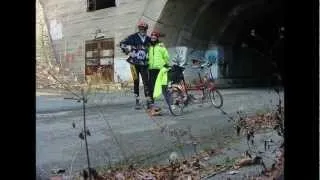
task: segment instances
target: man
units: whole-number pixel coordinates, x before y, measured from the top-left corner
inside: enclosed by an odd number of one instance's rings
[[[123,51],[127,54],[130,54],[130,57],[126,60],[132,65],[130,65],[132,75],[134,82],[134,92],[136,99],[136,104],[135,108],[140,110],[141,106],[141,105],[139,101],[139,73],[141,77],[143,82],[144,87],[144,91],[145,97],[149,98],[150,100],[151,95],[149,90],[148,87],[148,80],[147,57],[147,47],[150,43],[151,39],[146,35],[148,27],[148,26],[149,25],[142,21],[140,21],[137,26],[138,26],[139,32],[133,34],[127,37],[127,38],[120,42],[120,46]]]
[[[163,43],[159,40],[160,33],[154,30],[151,34],[151,42],[148,51],[148,60],[149,80],[149,86],[150,94],[153,95],[156,80],[161,68],[168,65],[169,63],[169,55],[167,50]],[[151,102],[150,107],[151,111],[158,111],[161,109],[155,106],[154,105],[154,99],[152,95],[151,97]]]

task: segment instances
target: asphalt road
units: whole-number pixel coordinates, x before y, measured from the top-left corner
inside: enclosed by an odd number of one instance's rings
[[[199,140],[199,149],[204,148],[207,144],[219,146],[224,146],[235,134],[232,123],[228,122],[227,118],[218,109],[205,105],[201,107],[198,105],[193,105],[185,109],[185,115],[178,117],[174,117],[170,115],[168,111],[164,109],[163,116],[157,117],[152,121],[143,110],[133,110],[133,98],[127,95],[109,94],[108,95],[100,93],[92,95],[88,103],[88,108],[86,114],[87,122],[87,126],[91,133],[88,137],[89,151],[92,166],[99,166],[117,162],[125,156],[130,157],[136,160],[145,158],[152,162],[166,162],[169,153],[178,150],[174,144],[175,138],[166,133],[162,133],[157,123],[160,123],[171,128],[191,129],[191,134]],[[83,112],[79,103],[63,100],[63,96],[37,95],[36,144],[36,162],[38,173],[46,177],[52,168],[63,168],[69,170],[77,171],[86,167],[86,157],[84,144],[78,136],[83,125]],[[278,99],[276,94],[267,89],[230,89],[221,91],[224,97],[224,105],[223,110],[229,113],[235,113],[239,108],[247,112],[255,113],[264,109],[271,107],[271,104],[277,103]],[[191,146],[185,145],[185,154],[190,153]],[[187,144],[190,143],[190,138],[186,138],[182,141]],[[76,125],[76,129],[71,126],[74,121]],[[112,130],[108,127],[111,126]]]

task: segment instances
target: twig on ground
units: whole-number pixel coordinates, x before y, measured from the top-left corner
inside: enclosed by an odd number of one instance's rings
[[[78,153],[82,150],[82,141],[80,141],[80,150],[78,150],[74,155],[73,153],[71,164],[70,163],[69,177],[70,180],[72,179],[72,175],[73,165],[74,162],[77,157]]]

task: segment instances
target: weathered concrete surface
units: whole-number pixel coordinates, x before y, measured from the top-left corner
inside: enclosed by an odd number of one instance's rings
[[[121,0],[118,7],[113,7],[90,12],[86,12],[86,0],[39,0],[43,6],[49,31],[52,37],[52,46],[54,49],[57,60],[62,66],[72,72],[82,82],[84,79],[85,41],[94,39],[96,29],[100,29],[106,38],[113,38],[115,51],[115,67],[122,66],[125,61],[125,55],[120,51],[119,42],[130,34],[136,32],[136,24],[141,19],[146,21],[150,26],[150,32],[155,28],[165,34],[165,37],[161,38],[169,49],[178,46],[185,46],[196,49],[205,50],[212,44],[216,44],[222,47],[225,51],[224,59],[229,69],[230,73],[227,78],[257,77],[264,74],[264,70],[268,69],[264,63],[254,56],[244,55],[239,54],[235,55],[233,51],[235,42],[239,35],[240,31],[250,28],[254,18],[262,17],[267,13],[276,14],[272,11],[278,7],[278,4],[269,3],[265,4],[261,1],[246,0],[236,1],[208,0],[192,0],[187,3],[183,0]],[[128,66],[119,69],[118,71],[129,71]],[[123,74],[120,72],[115,72],[115,78],[119,74]]]
[[[82,104],[77,102],[73,100],[66,100],[63,98],[70,97],[76,97],[68,91],[62,91],[64,90],[59,91],[51,90],[42,90],[39,92],[37,92],[36,103],[36,112],[39,113],[66,111],[72,110],[76,110],[82,108]],[[111,106],[118,105],[131,104],[135,98],[132,91],[105,92],[101,91],[94,91],[94,90],[90,92],[92,93],[88,93],[88,99],[87,108],[98,107],[96,106],[113,105]],[[249,95],[253,91],[263,91],[266,89],[260,88],[252,89],[248,90],[247,88],[238,89],[234,89],[230,88],[231,89],[222,89],[223,95],[227,96],[234,95],[232,96]],[[78,94],[81,92],[74,91]],[[139,90],[143,93],[142,89]]]
[[[277,135],[276,131],[269,130],[269,132],[261,132],[256,134],[254,140],[255,141],[254,146],[250,145],[250,148],[254,151],[250,151],[247,142],[246,138],[244,137],[239,141],[234,142],[230,143],[229,147],[225,149],[222,153],[209,160],[208,164],[216,165],[217,164],[223,164],[226,160],[226,158],[231,159],[229,160],[236,158],[243,157],[244,152],[248,151],[253,157],[258,156],[262,157],[266,168],[271,168],[276,159],[277,152],[279,151],[279,148],[283,142],[283,138]],[[255,165],[253,166],[249,166],[238,169],[238,173],[234,174],[229,174],[231,170],[226,172],[220,173],[210,178],[205,179],[207,180],[213,180],[228,179],[232,180],[243,179],[249,179],[249,177],[260,175],[263,169],[262,165]],[[270,143],[270,148],[265,150],[264,143],[265,140],[269,140],[272,139],[273,143]],[[261,152],[259,153],[253,153],[255,152]]]
[[[160,129],[143,111],[137,111],[133,109],[133,105],[132,98],[128,97],[126,103],[115,105],[104,105],[100,103],[99,106],[88,108],[87,115],[87,125],[91,132],[92,136],[88,137],[89,148],[92,166],[97,166],[106,165],[109,160],[114,163],[120,160],[123,156],[121,149],[125,152],[126,156],[145,157],[152,157],[149,162],[157,162],[162,161],[168,157],[168,153],[179,150],[173,145],[173,138],[165,134],[161,134]],[[47,109],[46,113],[37,113],[36,130],[36,161],[38,169],[42,169],[42,173],[49,172],[49,169],[58,167],[70,170],[71,163],[73,160],[73,170],[76,171],[86,166],[86,160],[83,142],[81,147],[78,136],[82,123],[82,112],[79,106],[58,98],[54,100],[44,96],[44,101],[38,102],[37,108],[51,105],[51,109]],[[182,128],[191,127],[192,135],[201,139],[199,148],[204,148],[209,143],[217,146],[224,147],[235,134],[233,126],[220,111],[207,106],[202,108],[195,105],[187,108],[184,116],[180,117],[171,117],[164,106],[164,116],[155,118],[155,121],[167,124],[171,128]],[[258,90],[242,89],[233,91],[221,90],[225,100],[224,110],[232,114],[241,107],[246,111],[254,112],[260,109],[266,109],[271,99],[274,103],[278,100],[275,94],[263,89]],[[60,111],[60,105],[66,103],[72,107],[67,111]],[[121,148],[115,143],[113,133],[120,142],[122,146]],[[76,129],[71,128],[73,120],[76,124]],[[107,123],[111,125],[113,132],[109,130]],[[56,101],[55,106],[52,101]],[[74,155],[79,152],[76,157]]]

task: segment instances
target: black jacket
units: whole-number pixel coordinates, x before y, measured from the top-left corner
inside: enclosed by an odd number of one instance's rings
[[[133,55],[134,56],[130,56],[127,61],[132,64],[143,65],[147,65],[147,49],[150,44],[151,40],[152,39],[148,36],[145,37],[145,41],[143,42],[138,33],[135,33],[129,36],[125,39],[120,42],[120,46],[123,51],[125,52],[126,46],[129,45],[133,47],[133,48],[131,51]]]

